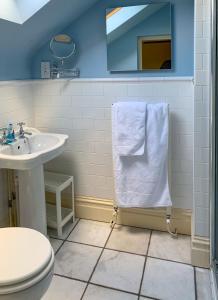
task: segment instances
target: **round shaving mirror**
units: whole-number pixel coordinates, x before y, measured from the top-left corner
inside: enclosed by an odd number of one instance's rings
[[[68,58],[75,54],[76,48],[75,42],[73,40],[69,35],[65,34],[60,34],[53,37],[50,42],[50,49],[54,57],[63,61]]]

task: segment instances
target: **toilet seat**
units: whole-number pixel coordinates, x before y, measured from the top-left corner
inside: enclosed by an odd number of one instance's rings
[[[47,238],[40,233],[32,229],[16,227],[17,228],[4,228],[0,229],[0,294],[7,294],[23,290],[34,285],[45,277],[51,272],[53,271],[54,259],[54,252]]]

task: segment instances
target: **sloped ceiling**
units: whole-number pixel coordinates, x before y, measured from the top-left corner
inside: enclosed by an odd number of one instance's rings
[[[55,33],[59,32],[76,19],[78,18],[98,0],[56,0],[52,0],[22,25],[0,19],[0,80],[22,79],[26,79],[30,78],[30,61],[31,54],[41,48],[43,44],[49,40]]]
[[[2,19],[10,21],[15,23],[22,24],[31,17],[45,5],[51,0],[30,0],[32,1],[26,0],[1,0],[0,3],[0,19]]]

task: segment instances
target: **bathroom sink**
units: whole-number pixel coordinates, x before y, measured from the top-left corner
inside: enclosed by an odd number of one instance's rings
[[[27,135],[23,138],[18,138],[16,141],[9,145],[0,145],[0,168],[12,169],[16,170],[15,173],[18,180],[18,198],[15,199],[18,203],[19,226],[30,228],[40,231],[42,234],[47,235],[46,209],[45,202],[44,173],[44,168],[43,164],[56,157],[64,151],[64,146],[69,136],[62,134],[42,133],[37,130],[32,128],[32,135]]]
[[[9,145],[4,145],[0,146],[0,168],[14,169],[19,170],[26,170],[31,169],[41,164],[43,164],[54,158],[62,153],[65,144],[69,136],[61,134],[43,133],[33,133],[33,134],[22,139],[18,139],[18,140]]]

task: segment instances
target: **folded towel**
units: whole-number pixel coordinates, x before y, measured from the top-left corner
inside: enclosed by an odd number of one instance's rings
[[[144,154],[145,142],[145,129],[146,107],[146,103],[142,102],[117,102],[112,107],[113,120],[114,134],[114,145],[119,156],[135,156]]]
[[[145,136],[145,150],[143,156],[121,156],[114,141],[114,136],[116,136],[116,127],[112,125],[113,135],[113,150],[114,168],[116,203],[118,207],[139,207],[143,208],[150,207],[166,207],[172,205],[169,189],[168,180],[168,136],[169,132],[168,127],[168,105],[160,103],[161,104],[147,104],[147,112]],[[115,124],[114,119],[115,115],[113,110],[112,114],[113,124]]]

